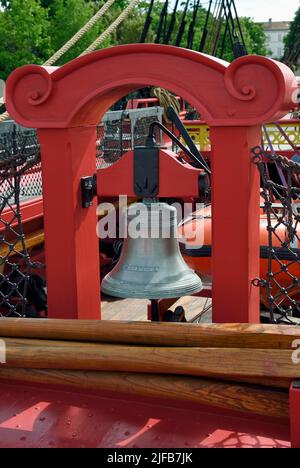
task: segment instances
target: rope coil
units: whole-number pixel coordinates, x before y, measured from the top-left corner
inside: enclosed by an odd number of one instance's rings
[[[172,107],[178,115],[180,112],[180,104],[177,98],[168,91],[159,87],[156,87],[151,89],[151,94],[152,96],[157,98],[159,102],[160,107],[163,107],[164,111],[164,115],[163,115],[165,123],[171,123],[171,122],[168,116],[168,107]]]

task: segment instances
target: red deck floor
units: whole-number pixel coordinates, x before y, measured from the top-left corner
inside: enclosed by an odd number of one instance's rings
[[[18,385],[0,384],[0,447],[34,447],[41,448],[56,447],[141,448],[148,447],[152,448],[235,447],[281,447],[290,447],[288,424],[249,417],[243,417],[213,409],[193,406],[168,404],[166,400],[162,401],[125,399],[125,397],[110,397],[93,395]]]

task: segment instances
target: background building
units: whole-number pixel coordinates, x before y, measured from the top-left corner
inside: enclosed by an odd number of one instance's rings
[[[281,59],[284,54],[284,37],[288,34],[291,23],[287,21],[277,22],[273,22],[271,18],[268,22],[262,24],[262,25],[267,37],[267,46],[271,53],[270,53],[269,57],[276,59]]]

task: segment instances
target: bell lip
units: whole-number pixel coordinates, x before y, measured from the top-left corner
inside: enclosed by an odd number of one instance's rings
[[[157,290],[161,287],[161,283],[153,284],[150,291],[144,290],[139,291],[127,288],[121,291],[119,282],[119,288],[115,289],[113,284],[115,281],[111,278],[109,273],[103,280],[101,286],[101,292],[112,297],[116,297],[126,299],[147,299],[151,300],[160,299],[168,299],[192,296],[202,291],[204,287],[200,277],[194,272],[195,277],[196,277],[194,281],[189,284],[184,284],[178,287],[178,282],[173,284],[175,290],[172,290],[172,282],[165,286],[169,289],[164,290],[160,290],[160,293],[158,295]]]

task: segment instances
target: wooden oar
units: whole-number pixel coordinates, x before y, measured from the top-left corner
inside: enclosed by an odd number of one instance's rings
[[[221,377],[233,380],[237,377],[283,379],[300,378],[300,366],[292,363],[292,350],[225,348],[186,348],[138,346],[55,341],[21,339],[5,338],[7,363],[1,366],[18,368],[57,369],[96,371],[134,372],[191,375],[216,378]]]
[[[0,318],[0,337],[12,337],[80,341],[133,344],[157,346],[209,347],[232,348],[291,349],[293,341],[300,338],[300,329],[296,327],[271,325],[226,324],[216,325],[207,325],[176,323],[121,322],[109,321],[88,321],[66,320],[36,319],[18,319]]]
[[[221,382],[191,377],[160,375],[146,374],[68,371],[64,370],[60,371],[48,370],[0,369],[0,379],[12,382],[35,384],[52,385],[93,392],[106,391],[151,398],[164,398],[169,400],[184,401],[213,406],[253,414],[279,418],[289,418],[289,399],[287,391],[277,391],[259,388],[254,386]]]

